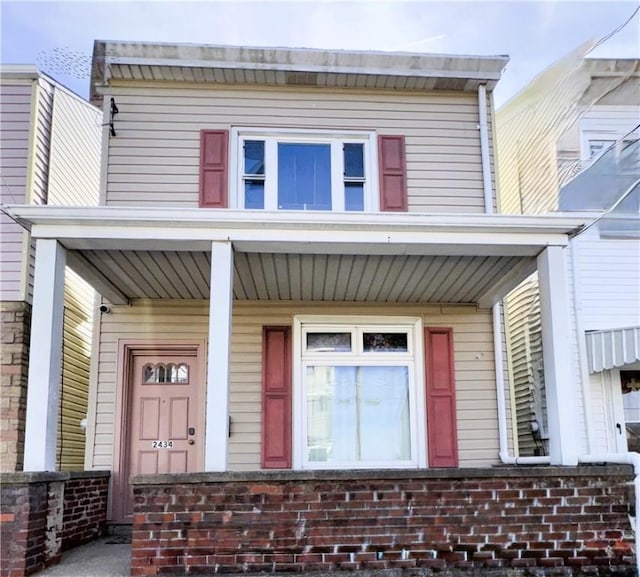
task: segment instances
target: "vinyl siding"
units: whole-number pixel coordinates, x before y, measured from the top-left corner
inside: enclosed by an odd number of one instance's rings
[[[48,205],[98,205],[102,124],[102,113],[95,107],[62,89],[57,88],[53,106],[51,147],[50,151],[49,192]]]
[[[454,334],[459,450],[460,467],[489,466],[498,464],[498,431],[491,313],[487,311],[478,312],[475,307],[455,306],[384,306],[337,304],[325,305],[302,303],[235,303],[233,320],[230,399],[230,414],[233,422],[228,454],[230,470],[256,470],[260,468],[261,355],[262,325],[291,325],[294,314],[315,314],[402,315],[421,316],[424,326],[453,326]],[[129,307],[113,307],[111,314],[102,316],[102,325],[97,386],[97,402],[92,468],[109,469],[112,465],[117,373],[117,339],[205,339],[208,331],[208,303],[204,301],[140,301]]]
[[[60,87],[56,87],[52,108],[50,150],[48,205],[97,205],[99,192],[101,137],[101,111]],[[65,305],[62,380],[61,384],[57,455],[58,467],[62,470],[80,470],[84,468],[85,446],[85,431],[79,424],[87,415],[90,363],[90,348],[93,313],[96,301],[96,292],[81,278],[67,267],[65,277]]]
[[[64,312],[62,378],[60,389],[57,455],[58,469],[63,470],[80,470],[84,469],[85,445],[85,433],[80,422],[87,416],[93,311],[95,304],[95,292],[75,273],[68,268],[65,272],[65,299]]]
[[[0,203],[5,204],[25,204],[28,176],[28,167],[30,160],[29,142],[33,87],[31,82],[15,82],[3,80],[0,84]],[[18,301],[25,300],[24,287],[24,274],[23,265],[28,244],[27,235],[21,227],[4,214],[0,213],[0,222],[2,240],[0,247],[0,301]]]
[[[173,87],[159,84],[152,87],[136,84],[114,86],[113,94],[120,111],[115,120],[117,136],[109,141],[106,203],[111,205],[150,206],[198,206],[199,129],[223,129],[233,127],[249,127],[345,130],[373,130],[380,134],[403,134],[406,138],[409,210],[423,212],[484,212],[478,122],[477,94],[435,93],[422,94],[384,91],[223,87],[214,89],[197,86]],[[234,167],[230,167],[230,175],[235,175]]]
[[[640,326],[640,244],[637,239],[601,239],[595,226],[577,240],[578,245],[579,289],[584,331]]]

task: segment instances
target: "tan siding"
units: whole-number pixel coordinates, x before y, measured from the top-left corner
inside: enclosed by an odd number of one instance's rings
[[[49,204],[66,205],[98,205],[98,191],[99,191],[102,113],[88,103],[58,87],[55,93],[53,109],[49,181]]]
[[[0,203],[5,204],[25,204],[29,158],[29,136],[33,89],[31,82],[21,82],[3,81],[0,85]],[[26,239],[22,228],[3,213],[0,216],[1,241],[0,246],[0,300],[5,301],[25,300],[26,296],[23,292],[23,281],[24,275],[23,264]]]
[[[84,469],[85,453],[85,432],[80,423],[87,416],[93,312],[95,304],[95,291],[75,273],[67,267],[65,277],[65,307],[64,311],[62,379],[60,393],[60,407],[58,429],[57,462],[60,470],[80,470]]]
[[[256,88],[150,87],[124,85],[114,88],[113,92],[120,111],[116,119],[117,137],[110,139],[107,193],[107,204],[129,205],[198,206],[198,186],[199,130],[203,128],[262,127],[313,129],[373,130],[382,134],[401,134],[406,136],[409,211],[460,212],[483,212],[482,174],[480,160],[477,98],[475,94],[378,92],[353,90]]]
[[[424,326],[451,326],[454,332],[460,463],[464,467],[495,465],[498,461],[497,404],[496,400],[491,315],[487,311],[478,312],[474,307],[338,305],[238,303],[234,306],[231,370],[230,411],[233,422],[229,450],[229,469],[234,470],[258,470],[260,465],[261,342],[263,325],[291,325],[294,314],[324,314],[405,315],[421,316]],[[204,301],[141,301],[130,307],[113,307],[111,315],[103,315],[98,375],[96,429],[93,463],[98,469],[111,467],[117,372],[117,339],[206,339],[208,328],[208,303]]]

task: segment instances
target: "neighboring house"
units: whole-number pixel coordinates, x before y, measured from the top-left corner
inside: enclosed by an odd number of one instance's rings
[[[563,211],[607,211],[595,224],[572,240],[570,262],[578,336],[581,376],[590,405],[593,433],[589,441],[593,452],[602,453],[640,451],[640,131],[637,126],[635,131],[624,135],[593,159],[592,164],[559,190],[559,208]],[[636,110],[640,118],[640,90]],[[617,132],[609,131],[609,138]]]
[[[590,45],[585,45],[550,67],[498,111],[496,117],[500,212],[514,214],[544,214],[563,209],[559,204],[560,188],[588,165],[592,158],[628,133],[630,139],[636,139],[640,116],[640,65],[638,60],[585,58]],[[548,455],[548,431],[537,275],[533,275],[506,298],[506,313],[514,411],[517,417],[519,455]],[[585,451],[601,450],[605,432],[600,424],[593,423],[580,436]],[[574,366],[579,391],[586,385],[580,367],[584,367],[584,351],[578,333],[574,328],[573,343]],[[611,200],[616,187],[610,188],[610,182],[599,180],[603,202],[589,205],[576,202],[571,210],[593,210],[592,219],[606,206],[604,199]],[[632,306],[623,311],[624,322],[618,317],[610,319],[609,329],[637,325],[637,309]],[[633,277],[635,243],[623,243],[628,252],[627,264],[620,263],[620,274],[626,265],[630,267],[628,279]],[[593,170],[584,173],[581,182],[593,175]],[[622,312],[625,301],[617,301]],[[578,401],[581,405],[588,394]],[[598,325],[591,328],[607,328]]]
[[[33,67],[23,66],[1,66],[0,74],[0,191],[2,204],[59,205],[95,205],[98,201],[100,166],[100,150],[102,115],[100,111]],[[0,309],[2,313],[1,419],[0,440],[0,471],[17,471],[23,469],[23,458],[30,328],[32,311],[34,251],[29,231],[15,223],[3,212],[1,216],[0,251]],[[67,269],[65,285],[63,349],[59,390],[59,411],[55,460],[58,470],[83,469],[85,438],[83,423],[87,412],[92,318],[94,313],[94,293],[90,286],[74,273]]]
[[[508,58],[112,42],[97,41],[93,53],[92,98],[105,112],[100,207],[10,206],[8,212],[30,228],[37,244],[33,316],[45,330],[33,333],[28,401],[25,469],[36,472],[54,470],[55,405],[41,402],[56,397],[64,264],[68,264],[104,297],[93,347],[85,469],[111,472],[111,521],[133,523],[132,574],[318,570],[405,567],[580,566],[596,555],[606,567],[632,564],[626,490],[628,467],[577,467],[585,459],[576,431],[586,434],[587,422],[575,399],[564,254],[571,235],[586,222],[580,215],[495,215],[492,92]],[[550,458],[523,463],[552,463],[554,468],[515,467],[514,436],[507,385],[500,300],[534,271],[539,270],[547,404],[559,410],[549,413]]]

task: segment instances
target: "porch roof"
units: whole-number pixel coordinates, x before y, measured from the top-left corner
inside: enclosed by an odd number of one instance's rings
[[[589,220],[584,216],[558,214],[532,217],[507,215],[390,213],[379,214],[280,212],[187,208],[74,207],[28,205],[7,207],[11,216],[31,230],[33,238],[56,238],[68,251],[67,263],[115,305],[139,298],[209,299],[211,242],[231,242],[234,249],[234,295],[236,299],[262,300],[441,303],[474,303],[487,308],[536,270],[538,254],[547,246],[566,246],[569,234]]]

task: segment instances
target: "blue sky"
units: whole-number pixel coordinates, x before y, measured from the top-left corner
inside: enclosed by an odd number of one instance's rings
[[[497,2],[477,1],[325,1],[321,0],[251,1],[103,1],[44,2],[0,0],[0,63],[37,64],[43,70],[84,97],[88,94],[90,58],[94,39],[323,48],[332,49],[381,50],[460,54],[509,54],[511,60],[496,90],[496,102],[499,106],[550,64],[586,41],[603,37],[625,22],[633,13],[639,3],[630,0],[601,2],[563,0],[530,2],[515,0]],[[625,58],[640,57],[640,13],[632,21],[594,52],[592,56]]]

